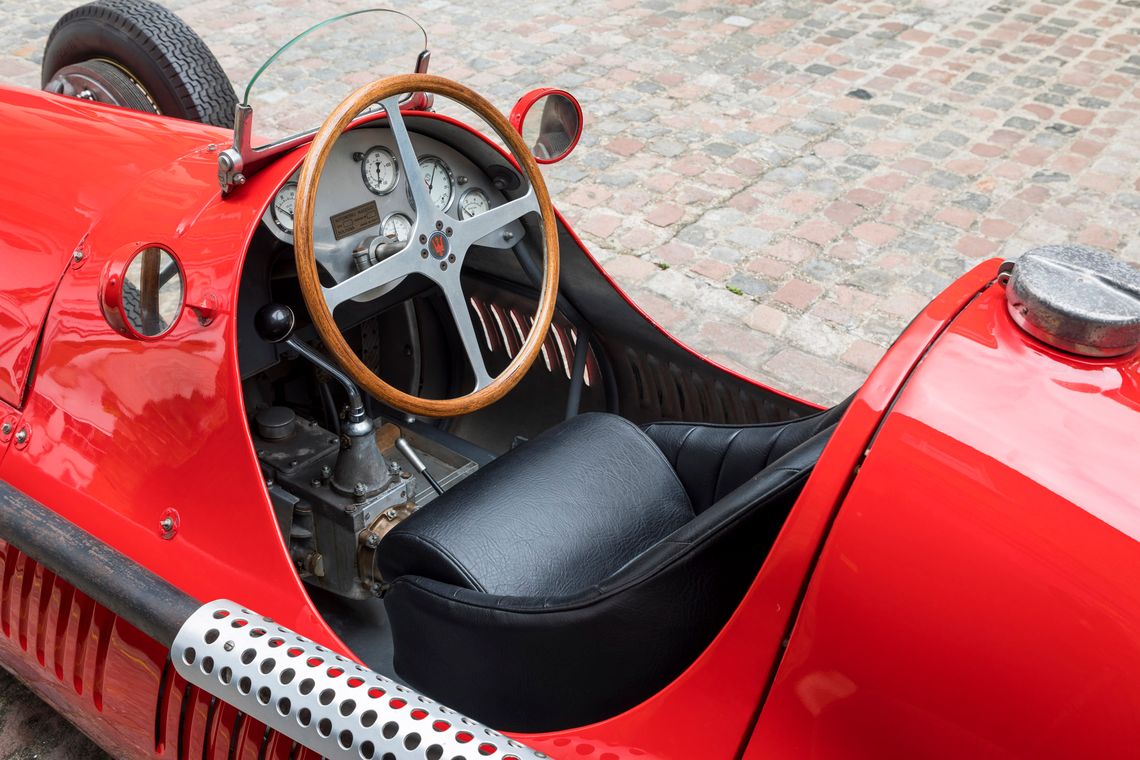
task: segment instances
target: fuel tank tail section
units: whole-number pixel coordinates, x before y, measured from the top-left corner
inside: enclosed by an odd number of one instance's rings
[[[302,637],[268,619],[227,600],[219,600],[202,606],[186,621],[174,640],[171,658],[180,677],[327,758],[422,760],[426,758],[526,760],[548,757]]]

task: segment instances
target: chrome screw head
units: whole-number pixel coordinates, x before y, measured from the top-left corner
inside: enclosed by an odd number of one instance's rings
[[[28,433],[26,429],[22,429],[16,433],[15,440],[17,444],[22,444],[26,441],[28,437]]]
[[[9,435],[12,431],[13,426],[10,422],[6,422],[0,425],[0,434]]]

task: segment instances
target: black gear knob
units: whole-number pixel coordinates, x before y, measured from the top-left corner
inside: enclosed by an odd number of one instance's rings
[[[288,339],[292,334],[295,324],[294,312],[288,307],[282,304],[267,304],[259,309],[254,318],[254,326],[259,336],[270,343],[278,343]]]

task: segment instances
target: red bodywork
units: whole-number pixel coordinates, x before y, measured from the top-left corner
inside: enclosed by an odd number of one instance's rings
[[[1140,615],[1135,471],[1127,468],[1140,412],[1140,362],[1135,358],[1084,362],[1049,350],[1019,332],[1006,314],[994,260],[963,276],[917,317],[861,388],[741,606],[714,642],[675,682],[635,709],[593,726],[524,739],[554,757],[645,758],[1011,754],[1117,754],[1140,739],[1127,708],[1139,703],[1140,655],[1135,634]],[[349,655],[308,599],[282,541],[247,432],[239,377],[234,314],[243,255],[273,193],[301,163],[303,147],[253,177],[229,200],[219,198],[214,144],[224,147],[229,135],[217,129],[19,90],[0,89],[7,133],[0,154],[11,177],[0,241],[0,412],[28,436],[0,438],[0,477],[197,599],[233,598]],[[292,744],[175,676],[162,647],[7,545],[0,588],[0,660],[116,756],[287,758]],[[174,250],[186,274],[186,302],[215,310],[205,326],[187,312],[163,339],[144,343],[114,332],[97,306],[104,276],[145,243]],[[89,143],[86,163],[45,161],[49,146]],[[166,541],[157,526],[169,509],[180,516],[177,534]]]

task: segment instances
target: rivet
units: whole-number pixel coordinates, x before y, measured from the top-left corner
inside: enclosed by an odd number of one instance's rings
[[[426,259],[428,256],[428,252],[426,249],[422,249],[421,252],[421,257]]]
[[[82,250],[76,249],[72,255],[73,261],[77,263],[81,262],[84,258],[84,254]]]
[[[427,236],[423,234],[422,233],[419,237],[419,242],[422,244],[426,244],[427,238]]]
[[[9,435],[12,431],[13,427],[11,423],[5,422],[0,428],[0,434]]]
[[[445,235],[449,237],[453,235],[453,230],[450,226],[445,229]]]
[[[217,151],[218,147],[216,144],[212,143],[207,146],[207,151],[209,152],[213,152]]]
[[[455,263],[456,259],[456,258],[454,254],[450,254],[448,257],[448,262],[453,263]]]
[[[503,241],[510,241],[514,236],[513,232],[509,230],[503,232]]]
[[[447,267],[447,262],[441,260],[440,265],[440,269],[444,271],[446,271]]]
[[[15,440],[17,444],[21,444],[25,443],[28,437],[28,433],[26,429],[22,429],[16,433]]]
[[[437,220],[435,224],[436,230],[441,230],[443,227],[443,222],[439,220]]]

